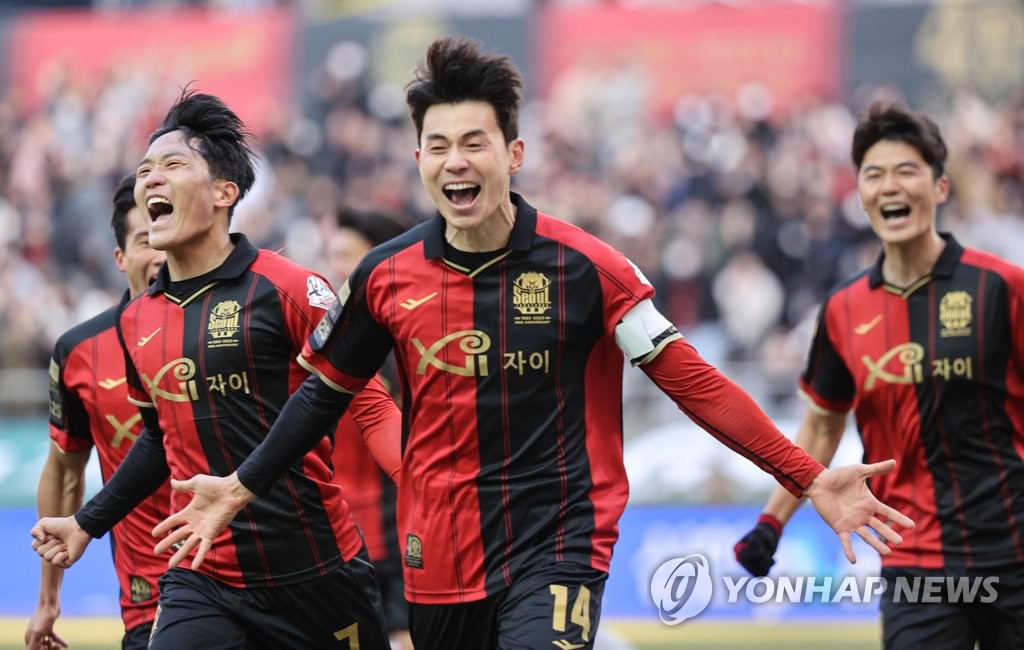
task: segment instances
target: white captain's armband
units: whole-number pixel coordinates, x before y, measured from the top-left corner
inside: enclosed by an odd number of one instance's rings
[[[646,299],[637,304],[625,314],[615,329],[615,341],[634,366],[644,364],[655,358],[669,342],[683,338],[672,323],[659,312],[650,299]]]

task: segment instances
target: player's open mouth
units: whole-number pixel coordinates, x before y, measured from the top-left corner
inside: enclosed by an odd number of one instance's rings
[[[443,193],[451,204],[455,206],[466,206],[471,205],[478,195],[480,191],[480,186],[476,184],[467,182],[459,182],[457,183],[448,183],[443,188]]]
[[[900,203],[902,204],[889,204],[881,207],[881,213],[885,220],[901,218],[909,216],[911,210],[909,205]]]
[[[152,196],[147,201],[147,207],[151,220],[156,223],[168,220],[164,218],[173,213],[173,206],[170,201],[163,197],[157,196]]]

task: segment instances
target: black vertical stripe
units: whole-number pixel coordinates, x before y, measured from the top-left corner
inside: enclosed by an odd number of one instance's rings
[[[446,416],[449,434],[449,460],[450,468],[447,480],[447,492],[449,511],[452,548],[456,554],[459,548],[458,531],[458,511],[456,505],[454,480],[458,469],[457,446],[458,431],[454,416],[455,412],[452,401],[453,391],[452,383],[453,379],[450,373],[444,373],[446,410]],[[449,315],[447,307],[450,293],[458,295],[455,289],[449,286],[455,276],[448,268],[442,268],[444,276],[442,283],[442,315],[441,320],[442,332],[446,333],[450,332],[449,321]],[[462,571],[462,564],[459,557],[452,557],[452,564],[455,568],[456,576],[456,582],[459,586],[460,591],[466,590],[467,586]],[[467,428],[472,428],[476,423],[463,423]]]
[[[602,290],[597,270],[587,258],[574,251],[567,251],[556,242],[537,237],[528,253],[516,252],[474,278],[474,327],[495,338],[488,376],[477,376],[477,416],[481,470],[477,480],[484,554],[488,561],[487,591],[492,593],[514,578],[524,564],[538,560],[570,559],[589,563],[594,529],[594,507],[588,497],[593,486],[586,442],[586,369],[589,356],[603,336]],[[541,273],[548,281],[549,306],[540,322],[525,322],[515,303],[513,285],[525,273]]]
[[[1015,513],[1021,511],[1018,502],[1024,492],[1024,464],[1013,448],[1015,425],[1004,407],[1007,395],[1006,376],[1012,357],[1013,332],[1009,330],[1008,291],[1002,279],[977,267],[961,264],[951,278],[940,278],[908,298],[912,340],[925,345],[925,381],[917,386],[922,438],[926,461],[933,477],[943,548],[949,568],[975,568],[1000,558],[1021,560],[1021,522]],[[954,291],[971,296],[971,319],[966,328],[952,328],[943,322],[942,300]]]

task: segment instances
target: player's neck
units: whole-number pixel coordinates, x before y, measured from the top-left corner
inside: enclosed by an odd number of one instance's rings
[[[472,228],[460,229],[447,226],[445,236],[449,245],[457,250],[464,252],[478,252],[483,253],[497,251],[506,247],[515,222],[515,207],[510,204],[508,209],[500,210],[489,218]]]
[[[205,274],[220,266],[227,258],[235,246],[226,231],[185,245],[173,251],[167,250],[167,263],[170,280],[175,281],[188,280]]]
[[[884,280],[888,284],[904,288],[908,287],[931,273],[946,244],[945,240],[934,231],[930,231],[925,236],[909,241],[896,244],[883,244],[883,248],[885,257],[882,266],[882,272]]]

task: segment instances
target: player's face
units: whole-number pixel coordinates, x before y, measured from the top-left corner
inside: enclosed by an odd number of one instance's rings
[[[858,188],[861,201],[874,231],[884,244],[898,245],[930,236],[935,230],[937,206],[945,201],[948,195],[948,179],[944,176],[936,181],[932,170],[915,147],[904,142],[892,140],[881,140],[867,150],[858,173]]]
[[[370,242],[358,232],[349,228],[340,228],[335,230],[328,240],[327,245],[327,263],[331,281],[336,288],[340,287],[343,282],[349,278],[361,260],[372,247]]]
[[[137,170],[135,197],[138,206],[149,219],[149,242],[153,248],[170,252],[183,251],[221,229],[227,229],[227,222],[222,209],[230,206],[234,198],[230,193],[234,184],[222,179],[213,179],[205,160],[198,151],[189,145],[180,131],[173,131],[159,137],[151,144]]]
[[[522,167],[524,147],[521,138],[506,144],[492,105],[481,101],[467,101],[454,104],[437,104],[428,108],[424,116],[420,146],[416,153],[422,183],[451,229],[470,231],[488,226],[492,221],[511,216],[510,191],[510,178]]]
[[[126,236],[124,250],[118,248],[115,253],[115,260],[119,269],[125,274],[128,281],[131,295],[136,296],[147,288],[153,281],[166,258],[166,254],[162,251],[155,250],[149,244],[149,227],[148,220],[138,208],[134,208],[127,213],[128,230]]]

